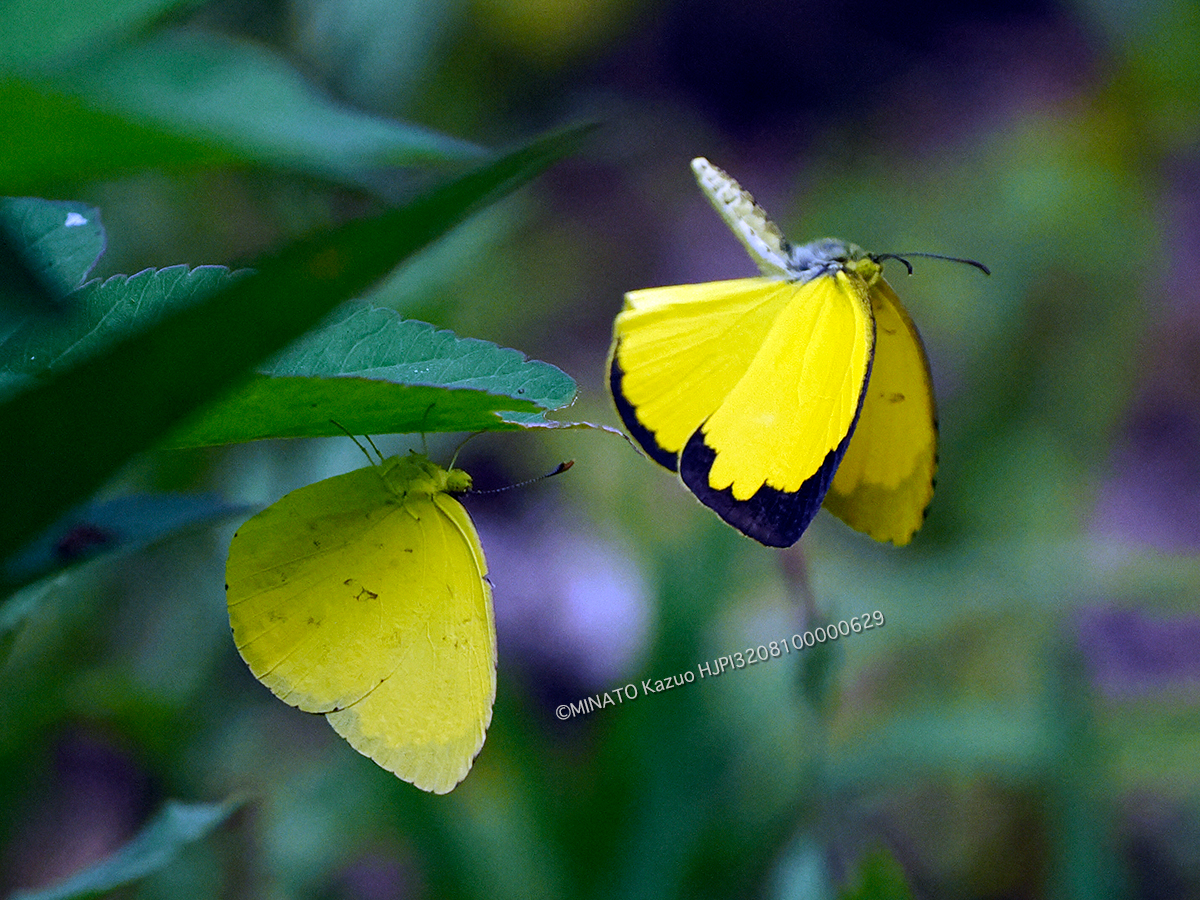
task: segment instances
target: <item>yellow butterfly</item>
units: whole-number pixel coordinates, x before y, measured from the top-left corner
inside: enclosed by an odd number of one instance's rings
[[[415,452],[295,490],[242,525],[232,540],[226,571],[228,608],[235,644],[254,675],[280,699],[305,711],[324,714],[333,728],[361,753],[420,789],[448,793],[465,777],[484,742],[495,696],[497,655],[492,599],[481,542],[466,510],[451,494],[470,489],[470,475],[458,469],[446,470]]]
[[[632,291],[615,321],[608,380],[614,403],[629,432],[653,459],[675,472],[698,498],[741,532],[768,546],[789,546],[798,540],[822,504],[849,525],[879,541],[906,544],[921,525],[932,496],[937,460],[936,412],[926,354],[916,328],[882,273],[882,260],[892,257],[911,267],[897,254],[872,255],[849,243],[825,238],[803,246],[791,245],[738,182],[701,157],[691,163],[701,189],[758,264],[762,277]],[[972,265],[988,272],[979,262],[939,256]]]

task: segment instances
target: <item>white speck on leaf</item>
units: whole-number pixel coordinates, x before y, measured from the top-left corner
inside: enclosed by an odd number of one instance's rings
[[[64,224],[64,227],[74,227],[88,224],[88,219],[79,213],[77,212],[69,212],[66,217]]]

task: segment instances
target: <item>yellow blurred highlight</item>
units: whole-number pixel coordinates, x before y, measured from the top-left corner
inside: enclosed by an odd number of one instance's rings
[[[583,4],[567,0],[472,0],[470,5],[478,27],[496,43],[546,68],[558,68],[604,47],[633,21],[636,13],[644,4],[636,0],[593,0]]]

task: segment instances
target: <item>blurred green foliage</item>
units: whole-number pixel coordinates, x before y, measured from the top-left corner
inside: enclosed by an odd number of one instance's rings
[[[20,0],[0,10],[0,193],[38,195],[101,211],[109,241],[96,276],[212,264],[280,278],[275,293],[235,279],[225,324],[187,327],[195,357],[131,355],[125,371],[94,365],[95,402],[69,407],[47,394],[1,413],[11,547],[83,500],[217,490],[234,504],[260,504],[361,461],[347,439],[257,443],[221,448],[151,449],[186,412],[166,393],[166,357],[192,377],[217,359],[242,376],[351,296],[549,361],[580,382],[570,418],[613,422],[601,384],[610,322],[629,288],[748,275],[752,267],[692,186],[686,162],[701,153],[735,175],[797,241],[832,234],[879,252],[930,251],[983,259],[993,277],[922,259],[912,277],[888,271],[930,349],[942,434],[938,488],[925,528],[905,551],[877,546],[821,516],[797,549],[769,552],[726,530],[665,474],[604,433],[562,431],[491,435],[467,444],[459,461],[482,487],[506,485],[575,457],[571,474],[517,491],[467,498],[491,564],[499,625],[500,693],[488,740],[468,779],[447,797],[425,796],[356,755],[321,722],[277,703],[244,669],[229,638],[221,578],[232,523],[176,533],[150,548],[69,568],[0,606],[7,647],[0,711],[0,891],[61,881],[137,836],[168,797],[201,804],[246,797],[240,811],[127,892],[140,897],[964,897],[1200,897],[1200,565],[1200,380],[1194,366],[1200,298],[1190,271],[1200,239],[1200,18],[1192,2],[897,6],[856,0],[815,7],[691,0],[573,4],[536,0],[54,3]],[[706,661],[877,609],[887,626],[748,668],[700,678]],[[34,287],[4,296],[3,337],[17,333],[44,282],[34,259],[15,261]],[[556,706],[636,684],[637,698],[559,721]],[[607,123],[584,144],[560,133],[530,145],[523,136],[597,114]],[[311,265],[333,241],[356,277],[315,284]],[[69,519],[55,547],[104,542]],[[658,694],[639,686],[687,671],[697,679]],[[566,152],[574,153],[519,194],[493,202]],[[270,308],[287,318],[287,330],[247,324]],[[69,265],[72,288],[90,269]]]

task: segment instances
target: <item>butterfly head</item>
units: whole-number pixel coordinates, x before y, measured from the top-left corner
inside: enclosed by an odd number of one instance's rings
[[[471,475],[460,469],[446,469],[438,465],[422,454],[412,452],[406,456],[393,456],[383,462],[381,475],[391,491],[399,497],[414,494],[434,495],[441,493],[463,493],[471,488]]]
[[[841,271],[847,271],[857,275],[869,284],[879,277],[881,267],[878,260],[856,245],[851,243],[831,238],[824,238],[802,245],[791,246],[788,261],[788,271],[796,281],[805,282]]]

